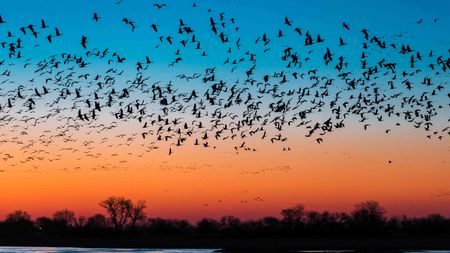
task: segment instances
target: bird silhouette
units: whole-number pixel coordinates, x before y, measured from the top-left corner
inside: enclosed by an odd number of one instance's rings
[[[77,39],[80,34],[67,24],[53,24],[54,19],[49,17],[17,26],[14,22],[6,22],[0,15],[0,23],[5,32],[1,40],[0,81],[0,115],[1,143],[10,143],[17,146],[25,157],[33,157],[35,162],[52,145],[61,141],[68,149],[45,155],[44,161],[56,161],[69,152],[80,154],[78,158],[99,159],[104,155],[94,147],[105,147],[105,149],[138,147],[139,152],[129,156],[144,157],[146,153],[160,149],[170,156],[187,146],[200,150],[229,149],[236,154],[259,151],[259,143],[267,143],[277,150],[296,152],[291,142],[292,135],[300,134],[305,142],[323,144],[330,134],[338,134],[343,128],[371,132],[382,127],[386,134],[397,134],[395,130],[409,127],[422,131],[426,141],[445,141],[449,136],[448,99],[450,95],[446,81],[450,67],[449,51],[438,47],[423,51],[403,34],[394,36],[370,31],[361,24],[337,21],[338,30],[335,35],[327,35],[321,31],[298,26],[296,21],[284,15],[269,27],[247,27],[256,34],[240,32],[240,17],[231,17],[228,12],[194,5],[184,13],[204,17],[196,24],[187,17],[177,17],[159,10],[149,23],[136,19],[145,29],[140,29],[132,19],[132,13],[123,12],[116,23],[106,24],[106,19],[93,12],[89,27],[94,31],[119,28],[110,38],[102,39],[81,28],[81,42]],[[121,40],[141,45],[132,52],[119,47]],[[164,3],[153,3],[155,9],[172,8]],[[40,48],[49,47],[54,54],[41,54]],[[126,27],[124,36],[116,40],[121,28]],[[19,158],[6,156],[6,163]],[[69,41],[83,48],[71,48]],[[127,164],[124,155],[117,155]],[[27,73],[26,80],[19,73]],[[33,162],[23,157],[22,162]],[[267,63],[278,67],[268,68]]]

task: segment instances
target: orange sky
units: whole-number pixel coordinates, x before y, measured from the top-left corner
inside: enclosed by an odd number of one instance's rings
[[[450,149],[448,141],[428,140],[423,132],[405,127],[392,130],[392,134],[385,135],[383,129],[368,131],[344,129],[338,134],[329,135],[320,146],[312,139],[299,138],[290,140],[291,152],[283,152],[280,144],[259,144],[257,152],[241,152],[237,155],[228,148],[209,149],[187,147],[177,150],[169,157],[165,149],[154,150],[139,157],[130,154],[139,153],[139,147],[133,146],[111,150],[100,148],[94,152],[102,153],[102,157],[77,160],[77,155],[66,155],[59,161],[40,163],[37,169],[29,164],[17,165],[0,174],[0,217],[16,209],[24,209],[34,216],[51,215],[55,210],[69,208],[81,215],[90,215],[101,210],[97,203],[110,195],[121,195],[134,199],[145,199],[149,205],[147,212],[152,216],[187,218],[193,220],[206,216],[217,217],[230,214],[245,218],[255,218],[267,215],[278,215],[281,209],[297,203],[304,203],[308,209],[320,210],[324,209],[349,211],[356,202],[372,199],[379,201],[392,214],[422,215],[435,212],[450,216],[450,199],[432,195],[440,191],[450,191]],[[258,196],[265,201],[254,201]],[[119,153],[115,157],[106,154]]]

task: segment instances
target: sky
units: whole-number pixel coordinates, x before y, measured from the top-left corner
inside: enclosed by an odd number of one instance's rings
[[[273,143],[255,138],[245,139],[246,144],[257,152],[236,152],[234,147],[242,142],[222,141],[210,142],[216,147],[207,149],[191,145],[180,148],[172,147],[175,154],[167,155],[168,145],[146,152],[154,143],[131,136],[139,127],[139,123],[129,121],[109,131],[97,132],[86,126],[70,130],[70,136],[50,138],[50,134],[57,133],[62,120],[55,117],[23,131],[12,130],[12,124],[27,125],[19,122],[1,124],[0,160],[0,218],[17,209],[27,210],[33,217],[52,214],[56,210],[68,208],[80,215],[89,215],[102,211],[98,203],[112,194],[148,201],[148,216],[197,220],[202,217],[219,217],[232,214],[245,219],[279,215],[281,209],[301,203],[311,210],[350,211],[356,203],[367,200],[378,200],[387,210],[389,215],[405,214],[415,216],[436,213],[450,216],[450,144],[448,134],[441,139],[426,137],[429,133],[399,118],[389,118],[382,122],[369,118],[369,132],[356,117],[349,119],[345,128],[327,134],[320,146],[315,139],[305,137],[307,129],[286,128],[283,133],[290,138],[288,143]],[[255,74],[259,76],[283,70],[286,64],[279,60],[283,48],[292,47],[305,58],[309,49],[303,46],[304,39],[291,35],[277,40],[278,29],[289,32],[283,23],[285,16],[302,29],[326,38],[324,44],[313,52],[308,66],[330,76],[337,75],[333,67],[323,67],[322,50],[332,47],[336,58],[342,54],[349,63],[348,70],[357,73],[361,72],[359,57],[364,40],[361,31],[364,27],[373,35],[393,43],[413,45],[414,50],[427,53],[431,50],[448,59],[450,44],[448,11],[450,7],[450,1],[285,1],[252,0],[244,1],[195,1],[197,7],[192,7],[193,1],[166,0],[167,7],[157,10],[149,0],[53,0],[16,1],[4,0],[0,8],[0,15],[7,22],[0,25],[0,41],[14,41],[20,36],[23,46],[21,59],[10,59],[6,49],[0,50],[1,71],[12,70],[12,76],[0,76],[0,103],[4,108],[13,88],[22,85],[31,92],[45,84],[46,75],[38,76],[32,67],[21,67],[27,63],[35,66],[40,60],[66,52],[82,56],[87,51],[80,46],[81,36],[87,36],[88,49],[115,52],[126,59],[124,64],[106,64],[104,60],[90,59],[88,67],[78,73],[103,73],[112,67],[124,70],[125,74],[116,77],[117,91],[127,87],[136,74],[136,61],[144,62],[147,55],[154,62],[144,73],[151,83],[172,81],[176,90],[190,92],[193,88],[203,92],[210,88],[198,81],[183,82],[173,77],[183,73],[190,75],[201,72],[207,67],[217,66],[217,75],[230,83],[245,77],[245,70],[253,65],[246,60],[230,74],[231,67],[222,64],[229,45],[219,43],[210,30],[209,17],[218,20],[222,11],[228,22],[225,30],[231,41],[241,37],[242,52],[234,51],[228,57],[237,59],[247,50],[261,54],[262,48],[254,42],[266,32],[272,39],[271,50],[265,57],[259,58]],[[160,41],[159,36],[176,36],[180,18],[193,29],[208,57],[202,57],[194,50],[186,50],[175,40],[182,52],[183,61],[173,67],[168,66],[175,57],[174,47]],[[444,86],[444,91],[433,98],[433,102],[443,106],[433,121],[433,129],[442,129],[449,125],[448,72],[433,79]],[[399,67],[408,67],[408,58],[391,49],[383,51],[375,49],[369,53],[369,59],[378,60],[385,58],[399,63]],[[30,34],[22,35],[19,28],[31,24],[39,25],[42,18],[50,28],[39,30],[38,39],[32,38]],[[30,153],[24,153],[24,143],[42,151],[41,159],[26,160]],[[418,85],[413,91],[400,90],[406,94],[419,96],[436,88]],[[44,115],[52,99],[43,99],[31,115]],[[80,82],[68,89],[80,88],[85,93],[95,88],[93,84]],[[110,125],[115,120],[113,112],[98,119],[98,124]],[[312,120],[325,121],[329,115],[326,110],[310,116]],[[54,33],[55,26],[64,34],[48,43],[44,37]],[[135,31],[121,21],[124,17],[136,23]],[[303,83],[289,82],[285,89],[302,87]],[[329,89],[336,93],[345,84],[337,80],[337,85]],[[196,120],[192,115],[175,114],[183,120]],[[337,47],[340,36],[349,44],[345,47]],[[135,94],[135,99],[146,100],[149,94]],[[243,107],[235,106],[230,112],[240,114]],[[4,121],[11,112],[3,110],[0,115]],[[77,112],[72,108],[62,113],[74,116]],[[101,17],[98,23],[92,20],[94,11]],[[433,76],[434,72],[427,69],[421,76]],[[274,99],[266,96],[260,100],[269,104]],[[158,33],[152,31],[151,24],[158,24]],[[343,29],[342,22],[349,24],[350,31]],[[384,93],[392,96],[393,92],[382,87]],[[231,17],[235,19],[236,25],[228,24]],[[8,30],[13,33],[13,38],[6,38]],[[380,78],[377,82],[385,85],[386,79]],[[423,81],[418,77],[410,77],[415,82]],[[256,92],[256,87],[249,87],[250,91]],[[158,107],[149,107],[157,113]],[[239,32],[232,32],[238,26]]]

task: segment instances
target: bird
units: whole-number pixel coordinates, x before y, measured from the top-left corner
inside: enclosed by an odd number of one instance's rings
[[[343,21],[342,25],[346,30],[350,31],[350,29],[349,25],[344,22]]]
[[[167,6],[167,4],[165,3],[155,3],[152,5],[158,9],[160,9]]]
[[[288,26],[292,26],[292,24],[290,20],[289,21],[288,17],[285,17],[284,22],[284,24]]]
[[[152,24],[151,27],[155,32],[158,32],[157,25],[156,24]]]
[[[62,34],[59,29],[60,28],[55,27],[55,36],[58,37],[62,35]]]
[[[84,32],[63,24],[52,24],[27,22],[19,26],[0,18],[0,23],[5,29],[5,37],[0,43],[0,49],[5,53],[0,62],[0,96],[0,129],[7,135],[0,137],[0,143],[11,143],[21,148],[25,158],[29,149],[39,149],[43,152],[58,139],[69,147],[78,143],[78,151],[89,159],[100,158],[105,151],[94,151],[97,145],[113,148],[129,148],[140,152],[123,155],[139,158],[156,149],[169,151],[163,155],[173,157],[174,148],[195,148],[217,152],[222,146],[237,154],[260,151],[259,143],[267,143],[284,151],[297,151],[292,145],[299,138],[292,138],[294,131],[305,132],[304,138],[322,144],[330,134],[338,134],[344,127],[358,133],[353,126],[361,124],[365,133],[394,122],[396,127],[404,128],[409,127],[425,132],[424,139],[430,142],[446,140],[449,120],[445,113],[449,106],[443,98],[450,98],[445,82],[450,69],[447,49],[423,50],[401,33],[391,36],[364,28],[351,36],[347,36],[351,30],[347,22],[335,21],[336,26],[344,28],[324,38],[319,28],[298,27],[288,16],[274,21],[272,27],[250,27],[259,34],[241,33],[239,17],[231,17],[224,10],[199,8],[182,10],[187,14],[195,13],[203,24],[191,28],[188,19],[173,16],[161,23],[158,15],[152,16],[152,22],[148,22],[147,31],[138,31],[136,23],[128,17],[106,25],[95,11],[92,15],[93,30],[111,29],[110,36],[97,40]],[[64,29],[67,46],[56,43],[62,35],[58,27]],[[52,49],[41,53],[37,48],[43,42]],[[134,33],[123,35],[118,27],[124,25]],[[17,75],[25,71],[31,72],[25,81]],[[166,3],[154,3],[154,9],[166,8]],[[39,138],[32,144],[29,135],[30,131]],[[50,159],[60,159],[55,155],[68,155],[63,152],[55,152]],[[85,49],[80,52],[70,46],[79,44]],[[140,45],[130,51],[124,48],[130,45]],[[390,129],[386,129],[385,134],[396,134]],[[267,63],[272,64],[278,68],[266,68]],[[117,162],[126,165],[127,158]],[[41,132],[51,122],[52,127]],[[91,137],[95,134],[101,135],[98,139]],[[8,161],[18,157],[6,157]],[[80,42],[78,32],[82,34]]]
[[[49,27],[47,26],[44,19],[41,19],[41,29],[45,29]]]
[[[93,13],[93,18],[92,19],[96,22],[98,22],[100,18],[96,12]]]
[[[81,45],[84,49],[88,48],[86,47],[87,41],[87,37],[83,35],[81,39]]]

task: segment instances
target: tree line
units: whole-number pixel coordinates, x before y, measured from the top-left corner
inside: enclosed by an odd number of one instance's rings
[[[417,217],[397,216],[387,217],[385,209],[376,201],[369,201],[357,203],[351,213],[323,211],[321,212],[308,210],[301,204],[281,210],[281,218],[269,216],[257,219],[243,221],[236,216],[225,216],[219,219],[203,218],[194,224],[184,219],[168,219],[148,217],[145,212],[147,205],[145,201],[133,201],[123,197],[112,196],[99,203],[105,210],[105,214],[98,213],[88,217],[76,216],[74,212],[66,209],[55,212],[52,217],[38,217],[34,221],[26,211],[18,210],[8,214],[4,220],[0,222],[0,238],[28,237],[27,236],[66,238],[99,238],[132,237],[171,236],[169,235],[200,237],[339,237],[420,237],[428,236],[433,237],[450,237],[450,217],[445,217],[440,214],[431,214],[424,217]]]

